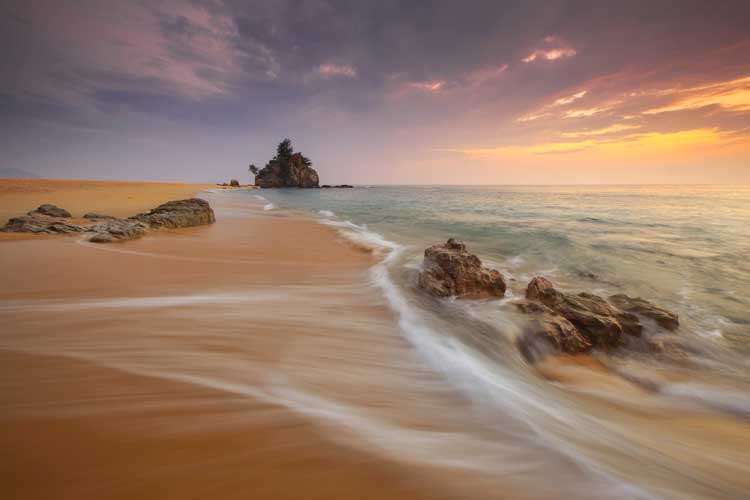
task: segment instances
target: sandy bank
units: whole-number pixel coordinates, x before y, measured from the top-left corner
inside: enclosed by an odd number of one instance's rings
[[[59,180],[36,179],[32,180],[14,179],[0,179],[0,223],[4,224],[10,217],[24,214],[44,203],[51,203],[67,209],[75,217],[81,217],[88,212],[95,212],[118,217],[127,217],[147,210],[167,201],[192,197],[199,191],[213,186],[177,183],[125,182],[102,181]]]

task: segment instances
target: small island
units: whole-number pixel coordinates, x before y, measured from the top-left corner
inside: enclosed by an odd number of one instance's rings
[[[277,154],[268,162],[264,168],[259,170],[255,165],[251,164],[249,168],[250,172],[255,175],[255,185],[262,188],[283,188],[287,187],[308,188],[320,188],[318,173],[312,166],[311,160],[300,153],[293,151],[291,140],[286,138],[277,147]]]

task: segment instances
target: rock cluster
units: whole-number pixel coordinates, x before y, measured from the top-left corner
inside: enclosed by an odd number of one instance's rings
[[[451,238],[445,244],[432,246],[425,250],[423,268],[419,276],[419,286],[433,296],[442,297],[448,297],[453,296],[465,298],[503,297],[506,290],[506,284],[503,277],[499,271],[483,267],[481,261],[477,256],[467,252],[465,245]]]
[[[1,232],[49,233],[92,233],[88,241],[100,243],[128,240],[140,237],[150,228],[177,228],[208,224],[215,221],[215,216],[208,202],[196,198],[184,200],[170,201],[146,213],[125,219],[118,219],[114,217],[92,213],[88,213],[83,217],[93,223],[77,224],[64,220],[71,217],[70,213],[53,205],[43,205],[24,216],[11,218]]]
[[[644,328],[640,318],[653,319],[659,326],[668,330],[676,330],[680,323],[676,315],[641,298],[632,298],[621,294],[612,296],[607,299],[589,293],[569,294],[556,290],[546,278],[537,277],[530,282],[526,291],[526,299],[515,304],[521,312],[532,315],[532,319],[524,336],[520,341],[521,348],[527,353],[538,340],[545,340],[559,351],[571,354],[584,352],[594,347],[610,349],[620,346],[627,337],[640,337]]]
[[[535,277],[527,286],[525,299],[514,302],[515,307],[521,312],[528,316],[524,333],[518,341],[519,348],[530,360],[551,349],[560,353],[574,354],[583,353],[595,348],[609,350],[619,347],[629,338],[641,337],[644,327],[644,320],[653,321],[656,326],[671,331],[679,327],[678,316],[643,299],[620,294],[605,298],[589,293],[568,294],[557,290],[547,278]],[[430,247],[425,250],[422,269],[418,278],[419,287],[435,297],[477,298],[504,297],[506,284],[500,272],[483,267],[480,258],[466,251],[466,245],[451,238],[444,244]]]

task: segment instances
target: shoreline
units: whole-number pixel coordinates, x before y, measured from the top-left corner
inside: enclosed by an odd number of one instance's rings
[[[655,395],[609,371],[594,359],[558,358],[531,369],[520,360],[516,349],[503,353],[502,337],[479,338],[476,317],[459,326],[431,314],[430,303],[387,274],[401,268],[401,246],[350,222],[332,216],[322,220],[303,211],[265,209],[270,200],[211,188],[198,194],[217,210],[216,224],[155,232],[123,244],[100,245],[60,236],[15,240],[0,244],[0,272],[7,285],[0,290],[0,374],[6,382],[0,389],[0,445],[9,451],[0,462],[13,480],[0,489],[8,498],[190,498],[195,491],[207,491],[224,498],[297,498],[314,495],[324,498],[401,498],[517,499],[574,496],[578,498],[627,497],[628,491],[659,491],[665,478],[641,468],[641,463],[673,468],[676,477],[714,477],[693,487],[709,494],[718,483],[730,493],[750,486],[741,474],[748,435],[746,421]],[[718,454],[738,465],[722,467],[702,457]],[[629,442],[641,443],[626,454],[616,445]],[[585,436],[573,428],[576,422],[588,425]],[[687,443],[692,452],[676,449],[672,443]],[[473,342],[452,343],[466,333]],[[455,312],[464,304],[442,304]],[[556,487],[537,483],[543,475]],[[76,460],[65,460],[72,449]],[[37,482],[40,473],[51,479]]]

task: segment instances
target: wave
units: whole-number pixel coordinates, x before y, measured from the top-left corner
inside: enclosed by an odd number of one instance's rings
[[[266,211],[272,210],[276,208],[274,204],[272,203],[268,203],[263,206],[263,210]]]
[[[318,213],[323,216],[326,217],[335,217],[335,213],[331,211],[327,210],[319,210]]]

